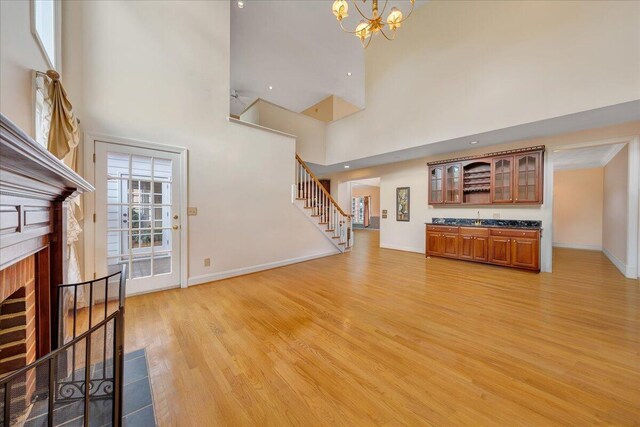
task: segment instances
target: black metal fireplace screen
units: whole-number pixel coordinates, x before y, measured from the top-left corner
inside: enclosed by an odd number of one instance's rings
[[[120,426],[122,413],[124,312],[126,265],[121,271],[99,279],[77,284],[62,285],[58,287],[59,314],[57,331],[60,347],[31,364],[0,379],[0,426],[20,425],[57,426],[71,422],[75,425]]]

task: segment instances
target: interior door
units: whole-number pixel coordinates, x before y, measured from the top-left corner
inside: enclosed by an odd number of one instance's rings
[[[179,196],[180,180],[180,157],[178,153],[100,142],[96,142],[95,183],[96,190],[95,205],[95,257],[96,273],[98,277],[117,271],[123,263],[128,266],[127,293],[147,292],[180,285],[180,200]]]

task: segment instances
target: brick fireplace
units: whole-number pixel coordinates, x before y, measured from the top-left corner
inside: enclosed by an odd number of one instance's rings
[[[0,271],[0,378],[35,361],[37,356],[37,313],[36,278],[36,255],[32,255]],[[24,399],[14,404],[26,407],[30,402],[36,387],[35,371],[30,371],[16,384],[13,392],[22,395]]]

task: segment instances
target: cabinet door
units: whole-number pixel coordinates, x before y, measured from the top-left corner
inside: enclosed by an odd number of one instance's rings
[[[539,262],[539,256],[538,239],[519,238],[514,238],[512,241],[512,265],[518,267],[538,270]]]
[[[442,245],[442,255],[449,257],[458,258],[459,250],[459,236],[456,234],[443,234],[441,243]]]
[[[438,256],[442,255],[442,234],[438,232],[431,232],[427,231],[426,234],[427,255],[431,255]]]
[[[462,235],[459,237],[460,245],[459,254],[459,258],[464,259],[473,260],[474,258],[473,250],[474,246],[474,236],[468,236]]]
[[[493,203],[513,203],[513,156],[507,156],[493,159],[492,164],[492,181],[491,190]]]
[[[432,166],[429,170],[429,204],[439,204],[443,203],[444,199],[444,179],[443,175],[444,167],[442,166]]]
[[[499,237],[491,236],[489,239],[489,262],[496,264],[503,265],[511,265],[511,239],[504,237]]]
[[[542,173],[541,166],[541,153],[531,153],[515,156],[515,199],[516,203],[537,203],[541,202],[541,182],[540,178]]]
[[[445,203],[452,204],[461,203],[461,194],[462,184],[461,173],[462,169],[460,164],[452,164],[450,165],[446,165],[445,170]]]
[[[481,261],[485,262],[488,261],[488,237],[474,237],[473,244],[473,260],[477,261]]]

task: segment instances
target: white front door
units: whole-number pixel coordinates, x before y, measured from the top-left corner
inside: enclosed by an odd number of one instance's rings
[[[180,285],[180,198],[178,193],[180,186],[180,155],[177,153],[95,141],[95,204],[96,219],[95,224],[95,259],[97,278],[119,270],[121,264],[127,264],[128,272],[127,294],[153,291]]]

